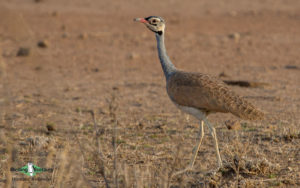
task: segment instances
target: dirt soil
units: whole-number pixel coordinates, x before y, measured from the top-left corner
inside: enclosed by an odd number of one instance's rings
[[[300,0],[254,0],[250,1],[232,0],[223,1],[213,0],[208,1],[156,0],[148,1],[130,0],[126,1],[58,0],[1,0],[0,6],[0,187],[185,187],[300,187]],[[224,168],[216,173],[210,173],[217,165],[212,139],[206,127],[205,136],[193,170],[175,177],[173,173],[188,166],[199,128],[197,120],[180,112],[168,98],[165,88],[165,79],[158,60],[155,37],[144,25],[133,22],[133,18],[157,15],[162,17],[167,21],[165,42],[170,58],[177,67],[187,71],[200,72],[216,76],[223,80],[244,81],[264,83],[259,87],[250,87],[228,86],[268,114],[266,119],[258,122],[243,121],[229,114],[212,114],[207,118],[216,128]],[[28,162],[52,170],[38,174],[32,178],[10,169],[25,166]],[[237,120],[242,126],[236,130],[228,130],[224,122],[228,120]]]

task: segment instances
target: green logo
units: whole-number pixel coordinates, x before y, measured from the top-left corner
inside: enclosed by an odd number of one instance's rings
[[[32,177],[36,175],[38,173],[39,173],[43,172],[48,171],[52,172],[53,170],[54,169],[50,169],[42,168],[37,166],[32,163],[28,163],[27,165],[22,167],[18,169],[11,168],[11,171],[18,171],[22,173]]]

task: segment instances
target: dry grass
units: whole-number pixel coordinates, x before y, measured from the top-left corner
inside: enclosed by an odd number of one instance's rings
[[[265,132],[257,136],[255,131],[245,128],[244,132],[226,131],[220,138],[221,147],[224,164],[224,168],[216,174],[205,173],[202,168],[209,170],[208,163],[214,163],[214,155],[211,141],[207,134],[197,160],[202,161],[201,164],[196,164],[195,171],[172,178],[172,173],[185,167],[190,156],[189,150],[193,147],[184,145],[185,140],[194,139],[193,135],[183,138],[184,132],[179,133],[171,131],[161,130],[161,126],[147,126],[150,131],[146,128],[140,129],[129,129],[119,124],[118,109],[118,99],[114,91],[111,98],[107,100],[107,116],[94,110],[83,110],[76,112],[89,119],[86,124],[65,132],[42,130],[18,130],[2,125],[0,152],[1,160],[1,175],[6,182],[2,183],[6,187],[24,187],[28,186],[35,187],[45,186],[56,187],[208,187],[246,187],[269,186],[294,186],[299,185],[299,179],[290,172],[286,173],[284,167],[274,161],[279,161],[269,157],[263,149],[264,140],[287,143],[297,141],[299,133],[291,130],[280,133],[276,131],[270,139]],[[50,181],[39,182],[35,181],[11,181],[17,177],[25,177],[22,174],[8,171],[12,167],[21,167],[29,161],[45,168],[54,168],[53,173],[41,173],[37,177],[49,178]],[[150,124],[162,122],[166,123],[163,117],[151,119],[147,118]],[[225,144],[226,136],[231,139]],[[165,142],[162,137],[169,137]],[[207,161],[202,158],[210,157]],[[258,145],[263,145],[260,149]],[[261,136],[260,140],[256,139]]]
[[[118,109],[119,104],[118,97],[118,88],[113,87],[111,95],[106,101],[106,109],[90,109],[83,107],[77,107],[74,111],[82,120],[78,122],[79,126],[72,125],[67,129],[61,129],[53,122],[44,122],[46,128],[38,129],[28,127],[21,129],[14,128],[16,124],[28,123],[25,117],[17,113],[10,114],[5,111],[1,111],[0,154],[1,161],[0,168],[1,180],[0,185],[6,187],[120,187],[232,187],[299,186],[299,160],[293,160],[300,157],[298,147],[293,147],[300,140],[300,133],[295,125],[289,126],[283,125],[275,128],[271,125],[259,130],[254,124],[242,123],[242,131],[229,131],[224,128],[219,138],[221,145],[221,153],[225,166],[217,174],[205,173],[214,167],[215,162],[211,138],[207,134],[201,147],[197,160],[202,162],[196,163],[195,171],[173,177],[173,173],[185,167],[191,154],[192,144],[186,143],[194,143],[197,127],[188,125],[195,122],[188,119],[181,119],[168,114],[145,115],[140,121],[129,124],[121,123],[126,114]],[[39,181],[27,179],[27,181],[15,181],[16,178],[25,177],[21,174],[9,171],[12,167],[17,168],[25,165],[29,161],[45,168],[53,168],[53,173],[42,173],[37,176],[48,181]],[[282,161],[286,152],[295,159],[289,159],[289,163]],[[269,154],[278,150],[280,158],[270,158]],[[24,97],[24,102],[32,102],[31,97]],[[178,127],[178,124],[188,124],[184,127]]]

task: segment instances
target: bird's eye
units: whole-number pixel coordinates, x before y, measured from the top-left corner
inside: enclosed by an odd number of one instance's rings
[[[158,21],[154,19],[152,22],[152,23],[156,23]]]

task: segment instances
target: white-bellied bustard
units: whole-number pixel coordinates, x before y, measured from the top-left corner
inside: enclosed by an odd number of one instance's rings
[[[200,130],[198,135],[197,144],[194,149],[190,163],[186,169],[178,172],[178,174],[192,169],[204,134],[203,124],[207,125],[214,140],[214,144],[216,152],[218,164],[218,170],[222,165],[222,161],[219,152],[218,143],[215,129],[209,122],[206,117],[210,113],[218,112],[227,113],[231,113],[238,117],[248,120],[254,120],[263,119],[264,113],[258,110],[250,103],[225,86],[223,82],[211,76],[201,73],[185,72],[177,69],[170,60],[167,54],[164,42],[165,22],[161,17],[153,16],[143,18],[135,18],[134,20],[145,24],[149,29],[155,33],[157,44],[158,54],[166,80],[166,86],[167,92],[172,102],[181,110],[196,117],[196,118],[200,120]]]

